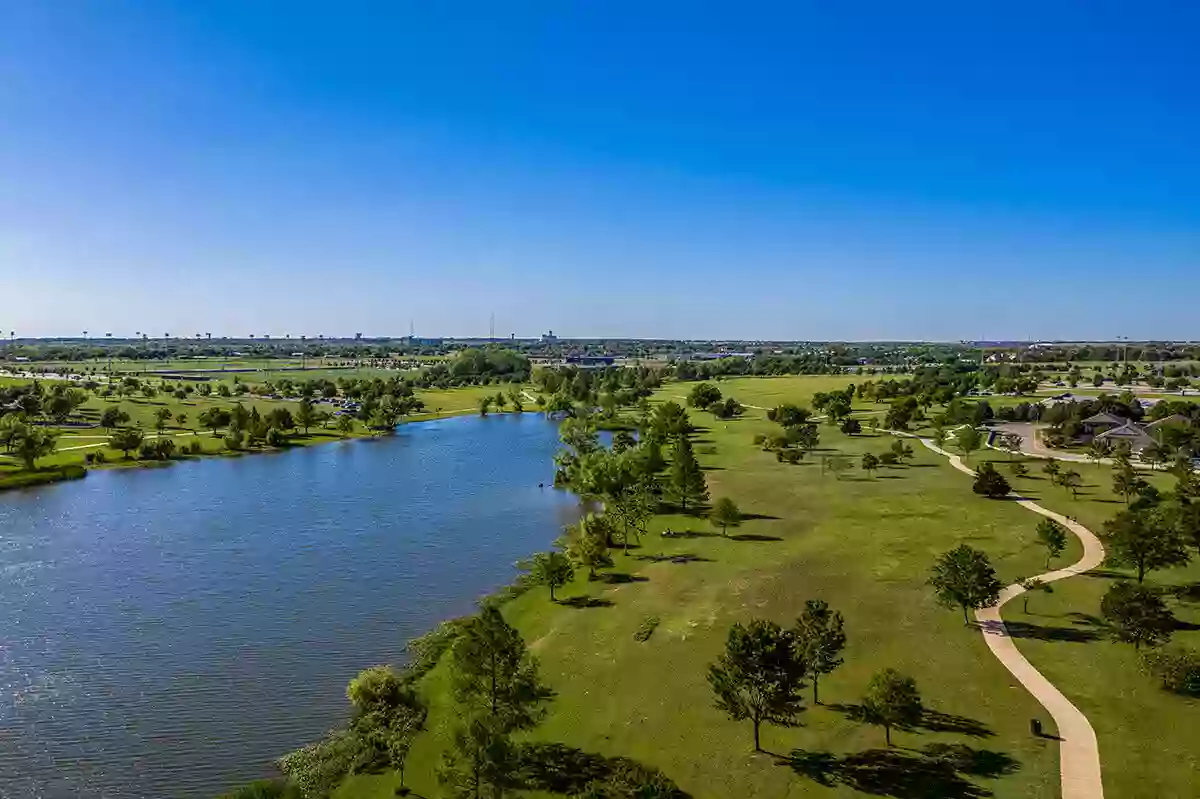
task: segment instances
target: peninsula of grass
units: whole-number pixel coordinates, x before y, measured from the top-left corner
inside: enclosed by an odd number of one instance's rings
[[[911,465],[881,469],[871,478],[856,470],[840,479],[821,470],[822,455],[880,453],[894,441],[886,435],[848,436],[821,424],[821,445],[796,466],[781,463],[752,439],[779,430],[759,409],[727,422],[693,410],[695,450],[703,466],[712,498],[732,497],[747,518],[725,538],[703,516],[661,515],[654,518],[649,535],[629,555],[613,552],[614,566],[603,580],[589,583],[583,570],[553,604],[544,589],[533,589],[505,604],[504,615],[524,636],[545,680],[557,693],[546,719],[530,737],[605,756],[623,756],[660,770],[697,799],[738,796],[1056,796],[1058,781],[1058,742],[1029,735],[1029,720],[1036,717],[1052,729],[1052,720],[992,655],[976,629],[964,625],[960,613],[938,606],[926,581],[935,558],[964,541],[988,553],[1005,583],[1042,570],[1043,553],[1035,546],[1035,518],[1015,504],[979,498],[945,460],[918,446]],[[731,624],[761,618],[789,626],[813,597],[844,613],[848,642],[844,665],[821,681],[822,706],[808,705],[796,727],[764,726],[762,754],[754,754],[748,724],[731,721],[715,707],[705,670],[722,649]],[[898,749],[885,746],[881,729],[858,722],[855,712],[873,673],[890,666],[915,677],[931,713],[913,730],[893,734]],[[407,780],[416,795],[441,796],[435,773],[453,721],[444,662],[421,679],[431,706],[427,732],[420,736],[409,758]],[[721,391],[749,406],[770,407],[786,400],[807,404],[813,392],[844,387],[853,377],[788,377],[721,380]],[[337,791],[339,799],[379,799],[396,795],[397,774],[353,774]],[[687,393],[687,384],[667,384],[657,399],[674,399]],[[650,637],[643,632],[650,618],[658,620]],[[1063,559],[1079,556],[1074,541]]]

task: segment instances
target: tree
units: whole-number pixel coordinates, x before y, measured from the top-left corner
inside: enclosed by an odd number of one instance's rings
[[[128,459],[130,450],[137,450],[142,444],[144,440],[144,435],[140,428],[124,428],[115,430],[109,439],[108,444],[110,448],[122,451],[125,458]]]
[[[509,737],[513,732],[532,729],[542,717],[545,703],[554,695],[540,681],[535,663],[530,657],[518,632],[505,622],[498,608],[490,603],[484,605],[479,614],[462,623],[450,651],[449,666],[451,693],[456,704],[455,713],[459,721],[452,734],[452,744],[439,771],[439,780],[456,796],[477,797],[485,786],[496,797],[513,784],[518,763]]]
[[[723,536],[727,536],[727,528],[740,526],[742,518],[740,510],[732,500],[726,497],[722,497],[715,502],[709,514],[710,522],[715,526],[720,528]]]
[[[977,469],[973,487],[974,493],[994,499],[1006,496],[1011,490],[1009,483],[999,472],[991,462],[985,462]]]
[[[806,665],[798,655],[792,634],[769,621],[754,620],[747,626],[734,624],[728,635],[725,650],[709,668],[708,678],[714,692],[716,707],[735,721],[749,720],[753,723],[754,751],[761,752],[760,725],[765,722],[789,725],[801,709]]]
[[[407,755],[416,737],[424,727],[427,709],[411,683],[388,666],[375,666],[364,670],[348,684],[347,695],[354,711],[352,727],[379,758],[399,772],[401,787],[404,783],[404,774]]]
[[[344,436],[350,435],[354,430],[355,424],[353,417],[348,414],[343,414],[337,417],[336,428],[341,435]]]
[[[628,430],[618,430],[614,435],[612,441],[612,450],[616,453],[620,453],[633,448],[637,443],[633,435]]]
[[[184,412],[180,412],[175,415],[175,420],[177,424],[181,428],[185,426],[188,419],[188,415]]]
[[[688,403],[691,407],[701,409],[707,408],[722,399],[722,393],[716,386],[710,383],[699,383],[689,392]]]
[[[210,407],[200,413],[197,420],[200,425],[211,430],[214,437],[216,436],[219,428],[230,424],[232,417],[229,411],[220,408]]]
[[[1069,469],[1061,471],[1056,478],[1058,484],[1071,492],[1073,498],[1077,498],[1078,494],[1078,490],[1082,484],[1082,479],[1079,473],[1074,470]]]
[[[1108,553],[1108,558],[1113,565],[1134,567],[1138,573],[1137,583],[1143,583],[1146,572],[1186,564],[1191,556],[1186,547],[1186,540],[1167,507],[1163,506],[1144,507],[1124,510],[1105,524],[1105,532],[1100,536]]]
[[[589,580],[596,579],[596,569],[613,565],[609,553],[609,543],[612,532],[612,526],[607,516],[588,514],[576,527],[570,546],[570,555],[582,566],[589,570]]]
[[[1093,463],[1098,464],[1102,460],[1112,455],[1112,445],[1108,440],[1097,438],[1090,441],[1087,450],[1087,456]]]
[[[886,745],[891,746],[890,732],[893,726],[913,726],[921,721],[924,711],[920,695],[914,679],[889,668],[876,674],[872,679],[862,703],[864,718],[867,722],[884,726]]]
[[[840,429],[843,434],[850,435],[855,435],[861,433],[862,427],[858,419],[848,418],[842,422]]]
[[[11,442],[11,450],[22,462],[26,470],[32,470],[35,466],[38,459],[49,455],[54,452],[57,442],[57,433],[35,425],[25,425],[24,431]]]
[[[101,415],[99,424],[103,429],[110,430],[118,427],[128,422],[130,418],[128,413],[124,412],[119,406],[114,405],[105,409]]]
[[[820,675],[831,673],[844,662],[841,655],[846,643],[842,613],[831,610],[825,601],[809,599],[805,602],[805,606],[793,629],[795,644],[813,682],[813,704],[819,704],[818,684]]]
[[[806,424],[812,415],[810,410],[791,403],[785,403],[768,411],[768,418],[786,428]]]
[[[1022,596],[1023,602],[1023,612],[1028,614],[1028,605],[1031,594],[1035,591],[1041,591],[1047,593],[1053,593],[1052,587],[1049,583],[1043,582],[1039,577],[1033,577],[1022,580],[1020,584],[1024,591]]]
[[[1014,461],[1009,464],[1010,470],[1015,477],[1024,477],[1028,475],[1029,470],[1025,463],[1018,461]]]
[[[1127,507],[1130,503],[1131,498],[1141,492],[1149,484],[1139,476],[1128,461],[1114,463],[1112,478],[1112,489],[1114,493],[1122,496]]]
[[[479,401],[479,415],[486,417],[490,411],[494,398],[490,396],[484,396]]]
[[[982,444],[982,434],[979,429],[971,425],[966,425],[955,431],[955,441],[959,449],[963,454],[963,459],[968,460],[972,452],[978,450]]]
[[[880,465],[880,461],[878,457],[871,453],[863,453],[861,460],[861,468],[870,476],[872,476],[874,471],[878,469]]]
[[[929,583],[935,590],[939,603],[947,607],[959,606],[963,609],[964,622],[969,625],[968,609],[977,610],[997,603],[1002,587],[986,554],[967,545],[963,544],[942,555],[935,564]]]
[[[820,437],[818,427],[813,423],[805,423],[803,424],[789,428],[789,438],[793,440],[805,451],[810,451],[816,447],[819,443]]]
[[[631,536],[639,536],[645,532],[647,523],[653,513],[657,503],[653,493],[649,479],[642,479],[632,485],[626,486],[613,494],[606,500],[606,515],[612,516],[622,529],[622,543],[626,556]],[[648,444],[651,448],[657,445]]]
[[[174,415],[168,407],[160,407],[154,412],[156,430],[160,436]]]
[[[831,455],[822,459],[822,473],[827,469],[834,474],[839,481],[842,479],[842,475],[853,468],[853,463],[848,456],[840,455]]]
[[[686,512],[689,506],[694,506],[704,502],[709,496],[703,472],[694,454],[689,439],[685,436],[680,436],[675,445],[669,481],[666,490],[669,500],[678,506],[680,510]]]
[[[296,425],[300,427],[307,436],[310,427],[317,422],[316,413],[313,405],[309,400],[303,399],[299,404],[294,420]]]
[[[1057,483],[1057,478],[1061,471],[1059,463],[1055,460],[1052,459],[1047,461],[1042,470],[1053,483]]]
[[[1121,582],[1112,586],[1103,597],[1101,604],[1101,614],[1108,621],[1115,640],[1134,644],[1136,650],[1143,644],[1157,645],[1169,639],[1175,627],[1175,619],[1157,592],[1144,586],[1127,582]]]
[[[891,445],[890,450],[895,456],[898,462],[902,462],[911,459],[914,455],[914,451],[912,447],[903,440],[897,439]]]
[[[574,577],[574,570],[569,558],[561,552],[555,551],[538,553],[531,559],[529,567],[529,574],[531,581],[535,584],[548,586],[551,600],[556,602],[555,595],[556,589],[569,583]]]
[[[1011,460],[1022,451],[1022,437],[1014,433],[1003,433],[997,437],[996,442],[998,447],[1008,452]]]
[[[1043,518],[1036,527],[1036,534],[1039,542],[1046,550],[1047,554],[1045,568],[1049,568],[1051,560],[1059,556],[1064,551],[1067,541],[1067,530],[1059,521],[1049,518]]]

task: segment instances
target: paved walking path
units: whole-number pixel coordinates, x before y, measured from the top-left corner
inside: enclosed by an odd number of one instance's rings
[[[1009,635],[1001,616],[1001,608],[1009,601],[1026,591],[1018,583],[1003,589],[996,605],[975,612],[985,641],[995,656],[1046,709],[1054,719],[1060,740],[1060,762],[1061,794],[1064,799],[1103,799],[1103,790],[1097,741],[1094,731],[1085,715],[1076,707],[1022,655]],[[1029,510],[1058,521],[1078,537],[1084,549],[1081,559],[1073,565],[1037,576],[1042,582],[1047,583],[1078,575],[1099,566],[1105,557],[1104,549],[1098,538],[1087,528],[1030,500],[1020,499],[1016,503]],[[953,467],[973,477],[974,471],[955,455],[922,438],[921,442],[929,449],[948,458]]]

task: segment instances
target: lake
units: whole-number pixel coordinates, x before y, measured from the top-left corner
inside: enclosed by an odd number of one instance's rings
[[[476,599],[513,579],[515,561],[547,546],[581,512],[574,496],[551,488],[558,429],[539,415],[458,418],[403,425],[393,437],[326,444],[274,454],[181,463],[169,468],[92,472],[85,480],[0,495],[0,795],[8,799],[175,797],[205,799],[267,773],[273,758],[317,738],[345,717],[345,683],[365,666],[402,660],[403,644],[443,619],[471,612]]]

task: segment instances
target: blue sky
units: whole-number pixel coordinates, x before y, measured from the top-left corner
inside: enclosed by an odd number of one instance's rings
[[[1200,5],[1191,2],[689,3],[351,3],[14,0],[0,13],[0,328],[31,336],[112,330],[115,334],[406,334],[411,317],[424,335],[485,335],[493,311],[498,333],[598,336],[824,339],[1199,337],[1200,257]]]

